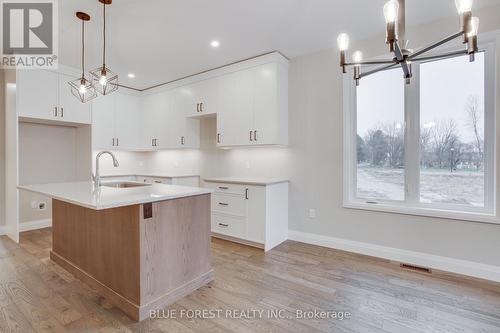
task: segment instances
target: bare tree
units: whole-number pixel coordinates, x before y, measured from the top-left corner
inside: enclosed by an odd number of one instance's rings
[[[387,142],[387,151],[388,163],[390,167],[395,168],[400,167],[404,165],[404,129],[402,124],[394,122],[392,123],[387,123],[383,125],[383,131],[386,136]]]
[[[475,138],[474,144],[478,154],[478,158],[475,159],[474,163],[477,169],[481,168],[484,156],[483,153],[483,145],[484,141],[482,135],[483,131],[481,127],[481,110],[479,109],[479,105],[477,96],[469,96],[469,98],[466,106],[466,110],[469,120],[469,125],[473,130]]]
[[[431,131],[432,138],[437,166],[440,168],[444,168],[448,161],[447,156],[447,152],[452,148],[454,144],[458,139],[457,130],[457,126],[454,120],[451,119],[447,121],[440,121],[435,124]]]
[[[432,137],[432,133],[431,128],[427,127],[421,126],[420,133],[420,151],[421,157],[420,162],[422,167],[427,167],[431,166],[431,158],[430,145]]]

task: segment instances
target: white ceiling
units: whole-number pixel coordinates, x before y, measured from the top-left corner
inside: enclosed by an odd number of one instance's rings
[[[386,0],[115,0],[108,8],[108,66],[119,74],[121,83],[132,87],[143,88],[182,77],[239,60],[276,50],[291,58],[321,50],[335,47],[336,36],[342,31],[347,31],[354,40],[384,33],[384,22],[382,8]],[[87,26],[87,67],[99,67],[102,38],[102,5],[96,0],[61,0],[59,13],[60,21],[60,63],[79,68],[80,60],[80,23],[74,15],[76,11],[84,11],[91,15],[92,19]],[[407,0],[407,24],[416,25],[455,15],[456,11],[453,0]],[[500,0],[479,0],[474,7],[481,7],[500,4]],[[220,47],[214,50],[209,43],[215,39],[220,41]],[[131,72],[137,76],[133,79],[126,77]]]

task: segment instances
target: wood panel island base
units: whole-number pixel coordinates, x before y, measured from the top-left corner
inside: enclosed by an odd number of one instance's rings
[[[95,201],[91,202],[71,200],[71,194],[66,197],[54,190],[36,190],[36,186],[19,188],[53,196],[53,201],[53,246],[50,256],[52,260],[90,286],[134,320],[140,321],[149,317],[151,311],[161,309],[205,285],[215,278],[211,263],[210,232],[211,194],[204,189],[158,184],[148,188],[149,194],[173,198],[161,201],[127,204],[123,202],[113,202],[114,207],[106,208]],[[138,201],[143,202],[141,190],[126,189],[118,195],[126,194]],[[111,199],[118,189],[103,189],[105,201]],[[99,200],[98,196],[92,200]],[[110,205],[111,201],[105,203]]]

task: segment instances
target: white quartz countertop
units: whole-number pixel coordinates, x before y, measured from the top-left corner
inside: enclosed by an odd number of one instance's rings
[[[206,178],[202,179],[206,182],[227,183],[239,184],[256,185],[269,185],[281,183],[289,182],[289,179],[283,178],[250,178],[230,177],[215,177],[211,178]]]
[[[19,186],[18,189],[48,196],[58,200],[88,208],[98,210],[162,201],[211,193],[213,190],[205,188],[192,187],[162,184],[153,184],[149,186],[145,186],[128,188],[118,188],[102,186],[96,191],[92,182],[88,181],[86,182],[76,182],[41,184]]]
[[[182,178],[195,177],[199,177],[199,175],[191,174],[175,174],[155,173],[124,173],[120,174],[107,174],[101,175],[102,178],[119,177],[127,177],[132,176],[147,177],[168,178]]]

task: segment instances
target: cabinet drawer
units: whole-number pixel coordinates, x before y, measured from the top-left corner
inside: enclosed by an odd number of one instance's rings
[[[245,217],[247,216],[247,201],[244,196],[239,196],[227,194],[219,193],[213,193],[211,203],[211,208],[212,212],[217,212],[235,215]]]
[[[212,232],[234,237],[241,238],[246,238],[246,220],[243,218],[234,217],[226,215],[212,214],[211,228]]]
[[[246,194],[247,186],[239,184],[218,183],[210,182],[205,182],[206,186],[206,187],[210,188],[215,189],[216,192],[223,193],[240,194],[238,195],[246,196]]]

